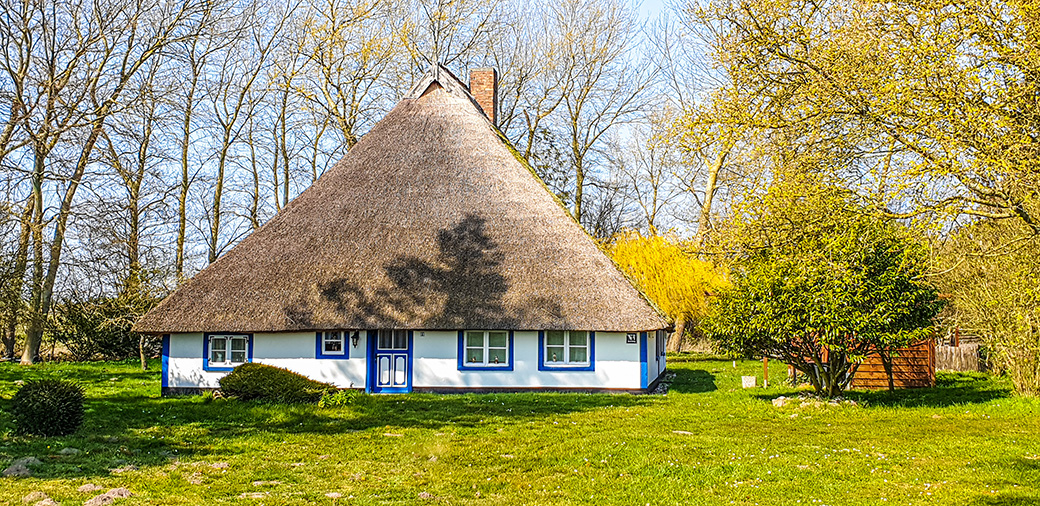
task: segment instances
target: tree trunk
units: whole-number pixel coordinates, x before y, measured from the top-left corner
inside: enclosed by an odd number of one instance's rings
[[[15,267],[12,277],[13,287],[11,287],[13,293],[7,309],[7,327],[3,336],[4,354],[4,360],[13,360],[15,356],[15,350],[17,342],[17,327],[22,311],[22,290],[28,262],[28,251],[31,235],[33,217],[36,209],[34,196],[30,195],[26,202],[21,218],[19,240],[15,258]]]
[[[717,190],[717,184],[719,172],[723,166],[727,154],[727,150],[722,150],[718,155],[712,164],[709,169],[708,180],[705,189],[704,201],[699,216],[697,234],[697,242],[702,248],[706,240],[710,225],[710,219],[714,196]]]
[[[708,179],[705,189],[704,201],[699,216],[697,233],[696,234],[698,246],[703,247],[709,233],[711,212],[713,205],[713,200],[718,188],[718,177],[733,146],[736,135],[731,133],[729,137],[724,140],[713,162],[709,168]]]
[[[31,228],[33,256],[33,266],[31,278],[30,315],[29,327],[26,331],[26,338],[21,361],[21,365],[31,365],[37,358],[42,335],[41,310],[43,281],[43,192],[44,162],[47,153],[38,145],[34,147],[35,153],[32,196],[35,209],[33,216]]]
[[[894,379],[892,357],[890,352],[883,352],[879,351],[879,356],[886,374],[888,382],[888,388],[889,392],[894,392],[895,389],[894,384]]]
[[[227,153],[229,146],[230,131],[226,131],[224,137],[224,143],[218,158],[217,177],[214,192],[212,208],[212,218],[210,228],[210,234],[208,248],[208,263],[211,264],[216,261],[219,251],[220,224],[221,210]]]
[[[146,339],[144,334],[139,334],[139,350],[140,362],[142,371],[147,371],[148,369],[147,359],[145,351],[145,345]]]
[[[153,101],[144,122],[142,133],[142,141],[138,151],[136,171],[132,174],[128,174],[125,181],[127,186],[129,203],[129,232],[127,242],[127,249],[129,268],[126,287],[129,292],[136,295],[142,290],[144,279],[140,251],[140,240],[142,213],[140,201],[141,197],[141,189],[150,157],[150,143],[153,130],[153,123],[155,116],[155,102]]]
[[[73,175],[68,181],[68,187],[65,192],[56,222],[53,239],[50,247],[47,272],[39,291],[38,304],[38,311],[33,315],[31,327],[27,335],[26,345],[22,358],[21,363],[26,365],[31,364],[38,358],[39,351],[45,324],[53,299],[53,291],[60,262],[68,219],[71,213],[73,200],[87,165],[95,144],[103,126],[100,120],[93,127],[84,144]]]
[[[178,283],[184,280],[185,246],[186,241],[187,201],[191,180],[189,174],[189,153],[191,130],[191,123],[194,104],[194,95],[196,91],[198,79],[198,73],[193,66],[193,72],[186,99],[184,117],[182,127],[180,162],[181,166],[181,178],[178,199],[178,227],[176,243],[176,250],[175,269]]]
[[[583,214],[583,190],[585,177],[585,173],[583,168],[581,159],[577,159],[575,162],[575,170],[576,182],[574,208],[574,217],[581,225]]]
[[[684,319],[678,319],[675,323],[675,330],[669,337],[666,346],[666,351],[671,352],[679,352],[683,351],[685,340],[685,329],[686,323]]]
[[[247,134],[247,140],[250,159],[250,163],[253,187],[249,209],[249,217],[251,226],[254,231],[260,228],[260,215],[259,215],[261,196],[260,191],[260,178],[253,127],[254,128],[252,112],[250,112],[248,129]]]

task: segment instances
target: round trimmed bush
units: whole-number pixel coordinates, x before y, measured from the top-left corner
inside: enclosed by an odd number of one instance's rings
[[[317,402],[324,392],[337,389],[333,385],[316,381],[291,371],[273,366],[255,363],[248,363],[236,367],[232,372],[219,380],[221,391],[226,395],[236,397],[243,400],[262,400],[283,403]]]
[[[58,379],[40,379],[38,380],[27,380],[13,398],[11,405],[11,413],[14,417],[16,428],[19,433],[47,436],[60,436],[74,433],[82,424],[84,413],[84,389],[75,383]]]

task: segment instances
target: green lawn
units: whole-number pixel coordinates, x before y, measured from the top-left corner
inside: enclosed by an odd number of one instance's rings
[[[940,374],[937,389],[888,393],[852,392],[858,405],[773,407],[772,397],[796,394],[790,387],[741,390],[739,375],[761,373],[761,364],[687,356],[669,358],[675,381],[667,396],[539,394],[363,396],[356,406],[336,408],[267,405],[196,397],[159,399],[159,373],[142,372],[131,363],[45,364],[28,368],[0,363],[0,407],[6,409],[17,379],[44,376],[72,377],[87,386],[87,421],[75,436],[45,439],[15,436],[10,416],[0,413],[0,467],[19,457],[34,456],[43,461],[31,478],[0,478],[0,504],[20,504],[23,495],[41,490],[65,505],[80,504],[92,495],[75,491],[82,484],[129,488],[135,495],[116,504],[394,504],[807,504],[912,504],[979,505],[1040,504],[1040,400],[1014,397],[1006,382],[977,374]],[[59,449],[72,446],[83,453],[59,457]],[[770,370],[774,380],[783,376],[782,365]],[[116,473],[110,470],[129,465],[140,469]]]

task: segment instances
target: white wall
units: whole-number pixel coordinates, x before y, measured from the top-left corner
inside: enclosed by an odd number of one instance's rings
[[[513,371],[459,371],[457,361],[458,331],[415,331],[413,337],[414,346],[413,365],[413,387],[446,387],[495,388],[523,387],[591,388],[639,389],[641,373],[639,350],[639,344],[626,344],[626,335],[622,333],[595,332],[595,371],[538,371],[538,333],[534,331],[518,331],[514,333],[513,360]]]
[[[595,371],[538,371],[538,334],[535,330],[514,332],[513,371],[459,371],[457,358],[458,331],[413,331],[413,387],[441,387],[499,388],[520,387],[639,389],[641,381],[640,344],[627,344],[625,333],[597,332],[595,336]],[[364,388],[367,371],[366,351],[367,343],[366,332],[362,331],[358,347],[349,346],[350,359],[315,359],[316,339],[314,332],[283,333],[256,333],[253,337],[253,361],[288,369],[320,381],[331,383],[341,388]],[[167,387],[176,388],[218,388],[220,378],[228,372],[203,371],[203,333],[187,333],[170,335]],[[648,370],[651,383],[663,367],[663,361],[659,362],[653,332],[648,334]]]
[[[174,388],[217,388],[219,379],[226,373],[218,372],[207,372],[203,370],[203,333],[187,333],[185,334],[170,334],[170,340],[167,379],[167,386]]]
[[[657,353],[655,355],[657,358],[657,373],[659,377],[666,370],[666,358],[664,354],[664,349],[667,342],[668,334],[665,330],[659,330],[655,332],[661,336],[661,340],[662,346],[657,349]],[[649,334],[654,336],[654,333]]]
[[[364,388],[366,378],[366,368],[365,349],[367,341],[365,330],[360,332],[361,338],[356,349],[348,343],[350,359],[315,359],[316,332],[282,333],[257,333],[253,335],[253,362],[271,365],[294,371],[316,380],[333,384],[341,388]],[[219,388],[218,380],[228,372],[203,371],[203,334],[199,333],[171,334],[170,341],[168,388]]]

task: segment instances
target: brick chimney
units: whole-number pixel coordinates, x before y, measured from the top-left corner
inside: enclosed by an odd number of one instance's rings
[[[470,79],[469,88],[470,92],[492,124],[497,125],[498,103],[498,78],[497,71],[493,68],[479,68],[470,70]]]

